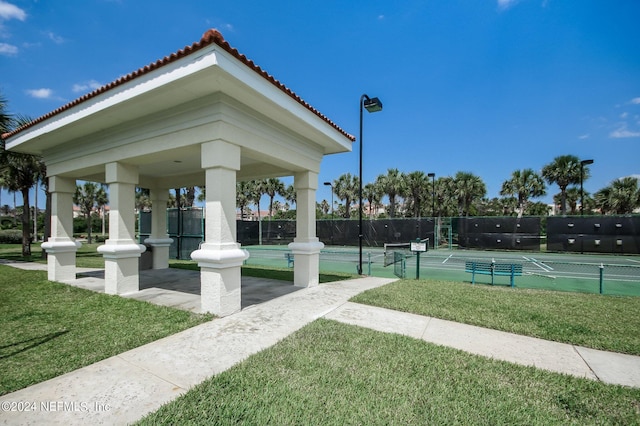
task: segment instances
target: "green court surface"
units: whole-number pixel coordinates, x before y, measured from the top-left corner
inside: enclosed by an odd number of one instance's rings
[[[640,296],[640,256],[632,256],[589,254],[458,250],[432,250],[420,255],[420,267],[419,276],[422,280],[427,278],[467,282],[471,283],[471,273],[465,272],[465,262],[469,261],[522,264],[522,275],[514,277],[515,287],[577,292],[598,293],[613,295],[629,295]],[[407,258],[385,267],[385,250],[380,248],[363,247],[363,274],[381,277],[394,277],[401,274],[403,269],[405,278],[416,278],[417,256],[409,251],[398,250]],[[346,247],[326,246],[320,253],[320,271],[325,272],[340,272],[356,274],[359,257],[358,247]],[[287,253],[291,253],[287,246],[244,246],[250,254],[247,264],[287,268],[292,266],[287,257]],[[476,285],[491,285],[491,275],[476,275],[475,279]],[[494,276],[494,284],[509,286],[510,276]],[[386,259],[394,259],[390,250]]]

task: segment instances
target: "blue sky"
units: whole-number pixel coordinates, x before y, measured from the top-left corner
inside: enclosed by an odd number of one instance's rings
[[[405,172],[419,170],[449,177],[462,170],[479,175],[486,183],[489,197],[499,196],[500,187],[514,170],[528,168],[539,170],[559,155],[570,154],[595,160],[584,189],[593,193],[620,177],[640,174],[640,1],[636,0],[421,0],[289,1],[137,0],[0,0],[0,92],[8,99],[10,112],[36,118],[100,86],[199,40],[205,30],[216,27],[231,44],[351,134],[358,135],[358,102],[363,93],[382,99],[384,111],[364,116],[364,183],[369,182],[393,167]],[[318,201],[331,198],[330,189],[321,185],[346,172],[358,174],[358,142],[351,153],[326,157],[322,165]],[[541,201],[549,201],[558,190],[555,185]],[[3,190],[1,204],[13,204]]]

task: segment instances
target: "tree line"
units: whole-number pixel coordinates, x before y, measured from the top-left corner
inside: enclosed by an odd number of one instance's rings
[[[547,185],[557,185],[559,191],[554,197],[554,202],[560,209],[561,214],[579,214],[578,205],[581,194],[578,185],[590,178],[589,167],[573,155],[561,155],[543,167],[540,173],[529,168],[512,172],[511,177],[503,182],[499,197],[486,199],[486,185],[480,177],[472,173],[460,171],[453,176],[434,177],[419,171],[404,173],[392,167],[372,181],[363,185],[363,209],[370,218],[389,217],[430,217],[510,215],[548,215],[549,211],[547,204],[534,200],[547,194]],[[237,182],[236,193],[236,204],[242,219],[252,214],[251,205],[259,212],[263,195],[269,197],[268,218],[295,218],[296,193],[292,185],[287,186],[278,178]],[[40,157],[5,150],[5,141],[1,139],[0,154],[0,187],[22,195],[23,207],[30,205],[29,190],[40,183],[48,195],[48,185],[45,165]],[[638,178],[624,177],[615,180],[592,195],[585,191],[583,210],[584,214],[629,214],[640,206],[640,192]],[[326,200],[317,203],[318,218],[333,217],[335,212],[340,217],[348,218],[357,216],[359,197],[359,178],[346,172],[329,184],[339,201],[333,206]],[[74,199],[86,219],[90,238],[91,222],[97,209],[103,211],[108,204],[108,188],[104,185],[87,182],[78,186]],[[193,207],[195,200],[204,201],[205,187],[175,188],[175,195],[170,195],[167,207]],[[0,135],[9,132],[31,121],[27,116],[11,116],[7,111],[7,102],[0,93]],[[30,256],[31,231],[29,208],[23,208],[21,217],[23,256]],[[141,211],[150,208],[149,191],[138,187],[136,194],[136,208]],[[48,235],[49,220],[45,220],[45,235]]]
[[[548,204],[534,200],[547,194],[548,185],[556,185],[560,191],[554,195],[554,204],[559,207],[560,214],[628,214],[640,206],[640,191],[638,179],[633,177],[620,178],[593,194],[583,190],[584,206],[579,205],[581,194],[579,185],[590,177],[589,166],[573,155],[563,155],[555,158],[538,173],[530,168],[513,171],[510,177],[501,184],[500,197],[488,199],[486,195],[486,185],[480,177],[472,173],[460,171],[453,176],[434,177],[419,171],[404,173],[395,168],[388,169],[386,174],[381,174],[373,181],[363,185],[363,209],[371,217],[432,217],[518,215],[546,215],[550,213]],[[338,215],[346,219],[357,214],[359,198],[359,178],[346,172],[331,183],[334,194],[341,202],[337,207]],[[321,203],[322,213],[328,214],[327,203]]]

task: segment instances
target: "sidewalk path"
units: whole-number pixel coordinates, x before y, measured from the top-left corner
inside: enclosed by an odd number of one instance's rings
[[[0,424],[88,425],[105,424],[121,425],[133,422],[179,396],[190,388],[212,376],[226,370],[249,356],[275,344],[298,329],[332,311],[360,292],[389,283],[392,279],[368,277],[326,284],[301,290],[246,309],[236,314],[208,322],[58,377],[0,397]],[[21,403],[22,412],[5,410],[12,403]]]
[[[348,302],[325,316],[325,318],[386,332],[399,333],[440,345],[451,347],[471,353],[518,364],[532,366],[550,371],[598,380],[611,384],[640,387],[640,357],[598,350],[562,343],[555,342],[429,317]]]
[[[640,387],[640,357],[594,350],[431,318],[348,302],[351,297],[363,291],[390,283],[392,279],[368,277],[324,284],[319,286],[300,290],[247,309],[228,317],[217,319],[28,388],[0,397],[0,424],[126,424],[137,420],[175,398],[202,381],[229,368],[257,352],[271,346],[305,325],[321,317],[387,332],[400,333],[430,342],[498,359],[611,383]]]

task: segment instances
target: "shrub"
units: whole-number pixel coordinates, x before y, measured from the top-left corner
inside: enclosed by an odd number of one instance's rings
[[[0,244],[22,244],[22,231],[13,229],[11,230],[0,230]]]

